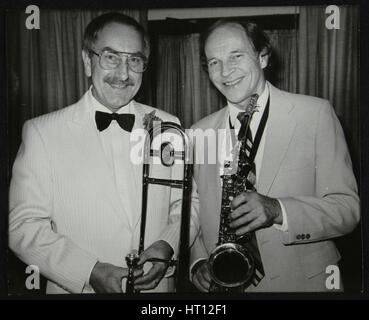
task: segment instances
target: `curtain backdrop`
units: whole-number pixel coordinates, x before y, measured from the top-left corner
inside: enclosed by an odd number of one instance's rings
[[[157,82],[156,91],[157,103],[157,107],[174,114],[179,117],[183,126],[188,129],[191,124],[209,114],[218,110],[220,105],[224,105],[224,101],[221,96],[208,80],[208,75],[201,66],[199,50],[199,34],[190,34],[192,35],[174,36],[159,36],[158,39]]]
[[[309,6],[301,7],[298,22],[295,30],[267,30],[274,48],[274,56],[278,59],[273,65],[274,71],[270,80],[274,85],[286,91],[316,96],[328,99],[334,107],[344,129],[357,176],[359,176],[359,138],[358,73],[358,24],[359,18],[357,6],[340,6],[340,29],[328,30],[325,25],[327,16],[325,12],[326,6]],[[188,127],[203,117],[219,109],[224,106],[224,100],[210,83],[206,73],[201,67],[199,49],[199,34],[180,36],[158,36],[158,48],[156,77],[156,105],[160,108],[175,114],[180,118],[184,127]]]
[[[271,72],[267,75],[269,81],[271,82],[277,87],[283,90],[296,93],[297,91],[297,32],[294,28],[293,30],[277,30],[265,31],[269,37],[273,50],[271,61]]]
[[[89,87],[88,81],[84,74],[81,52],[84,29],[93,18],[108,11],[50,10],[40,10],[40,29],[28,30],[25,26],[25,20],[27,16],[23,11],[7,11],[7,47],[8,84],[9,100],[9,128],[11,165],[19,145],[21,129],[25,120],[43,114],[62,108],[77,101]],[[124,13],[134,18],[146,27],[147,23],[147,11],[129,10],[122,10],[118,12]]]
[[[359,90],[358,32],[359,16],[358,6],[339,6],[340,29],[327,30],[325,23],[327,16],[325,12],[326,6],[300,7],[300,13],[298,35],[298,74],[297,89],[298,93],[313,95],[327,99],[332,103],[344,129],[357,174],[359,173],[359,102],[358,98]]]

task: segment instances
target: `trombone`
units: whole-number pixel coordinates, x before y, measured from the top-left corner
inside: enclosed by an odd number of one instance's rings
[[[134,288],[134,270],[138,265],[139,256],[144,251],[145,231],[146,227],[147,207],[148,188],[150,184],[162,185],[174,188],[182,189],[181,227],[179,243],[179,252],[177,260],[161,260],[171,265],[176,265],[176,275],[175,284],[176,292],[184,292],[188,291],[189,275],[189,237],[190,215],[190,207],[192,183],[192,169],[191,152],[189,138],[181,126],[172,122],[159,122],[159,125],[154,125],[149,131],[145,139],[143,153],[143,182],[142,199],[141,218],[140,233],[138,253],[129,253],[126,257],[126,261],[128,269],[128,273],[126,287],[126,293],[138,293]],[[150,177],[150,158],[159,157],[162,165],[169,167],[173,166],[176,159],[183,160],[183,180],[162,179]],[[158,135],[166,132],[169,130],[173,131],[181,137],[183,151],[175,150],[172,143],[168,141],[161,144],[159,149],[156,150],[152,149],[153,139]],[[158,261],[158,258],[151,261]]]

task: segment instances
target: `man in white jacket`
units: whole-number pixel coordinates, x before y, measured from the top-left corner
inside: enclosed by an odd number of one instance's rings
[[[130,157],[134,142],[130,139],[132,130],[144,128],[144,117],[156,111],[155,115],[165,121],[179,122],[177,118],[163,111],[138,103],[133,100],[140,87],[149,55],[149,43],[143,28],[132,18],[116,13],[108,13],[95,18],[86,28],[82,53],[86,76],[92,77],[92,86],[77,103],[52,113],[27,121],[23,128],[22,142],[14,164],[10,189],[9,246],[21,260],[30,265],[36,265],[48,280],[47,293],[123,292],[122,279],[128,277],[125,256],[138,247],[140,227],[142,182],[142,164],[135,164]],[[150,257],[170,259],[176,249],[178,228],[169,217],[169,203],[172,193],[167,189],[159,187],[150,194],[145,248],[140,264]],[[136,289],[146,290],[155,288],[159,291],[169,291],[169,281],[164,276],[168,265],[162,262],[154,262],[147,273],[136,272]]]
[[[192,280],[198,290],[208,292],[212,281],[208,260],[218,243],[223,199],[228,199],[223,193],[222,176],[227,175],[226,162],[239,161],[234,157],[225,155],[237,154],[237,142],[233,142],[231,131],[237,136],[243,126],[238,114],[246,111],[253,96],[257,93],[256,111],[251,117],[249,129],[253,140],[248,140],[250,151],[248,162],[254,156],[252,160],[255,170],[246,177],[256,190],[236,194],[231,200],[231,209],[226,227],[232,229],[238,237],[255,231],[259,254],[253,255],[262,261],[262,268],[258,265],[259,274],[255,274],[259,279],[243,289],[249,292],[287,292],[327,291],[325,270],[329,266],[336,266],[341,257],[332,239],[349,233],[356,227],[360,217],[358,190],[342,128],[332,107],[328,101],[314,97],[289,93],[278,89],[266,81],[263,70],[267,67],[270,54],[270,45],[267,37],[255,23],[241,23],[235,20],[220,20],[210,27],[203,37],[203,46],[210,79],[215,86],[227,99],[227,106],[197,122],[193,127],[201,132],[211,129],[227,134],[217,136],[217,145],[221,151],[216,163],[194,163],[194,187],[193,206],[199,213],[201,233],[192,247]],[[195,143],[195,154],[206,155],[207,146]],[[232,273],[232,268],[223,268],[223,274]],[[337,289],[343,290],[342,282]],[[227,151],[227,146],[234,147]]]

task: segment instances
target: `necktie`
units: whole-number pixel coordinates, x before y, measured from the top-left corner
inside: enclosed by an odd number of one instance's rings
[[[256,170],[255,166],[254,159],[249,159],[251,154],[253,146],[253,140],[251,130],[247,123],[248,119],[244,112],[240,112],[237,117],[241,124],[241,127],[238,136],[239,140],[245,139],[245,148],[241,148],[239,156],[242,162],[246,163],[244,173],[246,177],[246,181],[245,190],[256,191],[255,185],[256,181]],[[243,245],[252,253],[255,261],[255,270],[254,277],[251,282],[256,286],[261,280],[265,274],[260,254],[256,237],[254,232],[252,232],[248,235],[244,237],[246,241]]]
[[[244,139],[246,134],[245,148],[244,150],[245,154],[240,154],[240,157],[243,157],[243,162],[247,163],[245,175],[247,176],[246,186],[247,190],[255,190],[256,178],[256,173],[255,162],[250,158],[251,152],[253,146],[253,142],[252,133],[250,128],[247,124],[248,119],[246,117],[245,112],[240,112],[237,117],[241,124],[241,126],[238,135],[238,140]],[[246,133],[246,126],[248,129]]]
[[[102,131],[109,127],[110,123],[114,120],[116,120],[119,125],[122,129],[126,131],[131,132],[134,124],[135,119],[135,115],[131,114],[127,114],[107,113],[99,111],[96,111],[95,115],[95,119],[97,127],[99,131]]]
[[[238,140],[240,140],[244,137],[246,128],[247,127],[248,115],[247,117],[246,112],[239,112],[237,116],[237,118],[239,121],[241,125],[238,135]],[[249,129],[248,132],[250,131]]]

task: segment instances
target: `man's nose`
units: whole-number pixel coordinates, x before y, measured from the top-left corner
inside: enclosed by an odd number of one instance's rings
[[[129,75],[128,74],[129,70],[127,57],[122,57],[120,63],[115,70],[115,72],[119,77],[121,80],[125,80],[128,79]]]
[[[221,63],[221,74],[224,78],[225,77],[231,74],[234,70],[234,66],[226,61]]]

